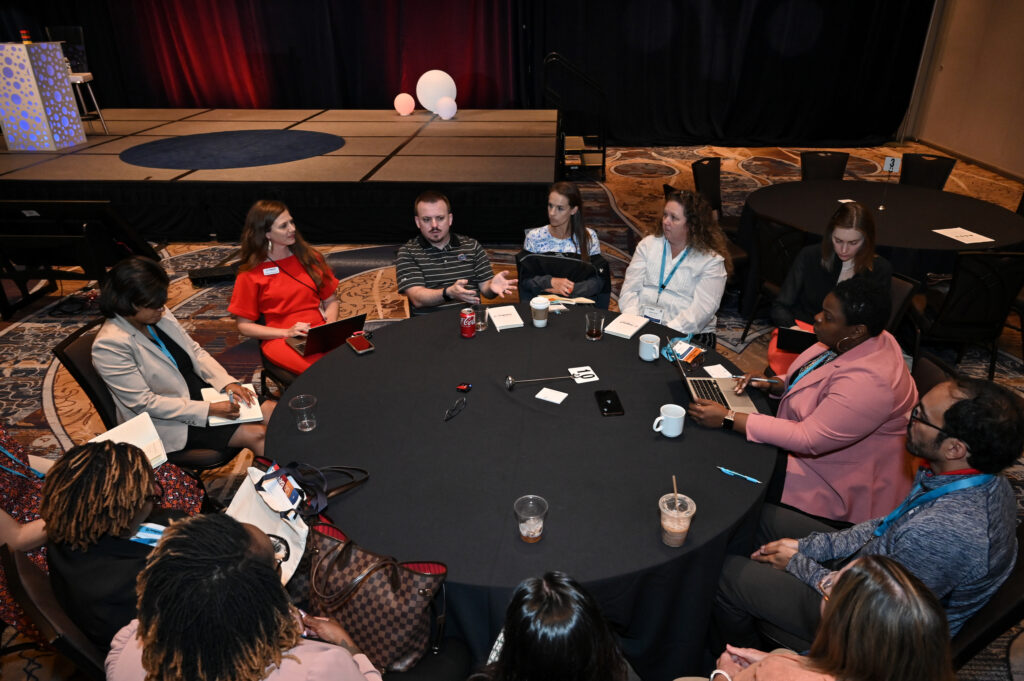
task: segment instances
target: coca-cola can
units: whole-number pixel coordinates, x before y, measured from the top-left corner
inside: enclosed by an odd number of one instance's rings
[[[476,316],[472,307],[466,307],[461,309],[460,314],[460,328],[461,336],[465,338],[473,338],[476,334]]]

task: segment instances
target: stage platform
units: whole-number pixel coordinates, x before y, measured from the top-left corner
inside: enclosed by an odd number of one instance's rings
[[[450,196],[456,229],[491,244],[521,242],[523,230],[546,222],[546,187],[555,179],[558,120],[556,110],[461,110],[449,122],[421,109],[403,118],[392,110],[105,109],[108,136],[97,121],[86,122],[87,143],[58,152],[0,152],[0,196],[7,199],[105,199],[113,202],[121,214],[145,237],[153,241],[237,240],[248,206],[259,197],[285,200],[307,240],[322,242],[394,243],[415,235],[412,200],[423,190],[432,187]],[[289,130],[323,133],[343,139],[343,145],[331,151],[291,161],[243,167],[212,168],[190,167],[187,160],[172,168],[138,166],[122,160],[121,153],[151,142],[184,136],[259,130]]]

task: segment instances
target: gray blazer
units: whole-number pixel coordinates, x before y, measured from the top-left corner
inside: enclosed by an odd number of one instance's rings
[[[187,425],[206,427],[209,409],[209,403],[190,400],[186,382],[180,372],[156,344],[124,318],[119,316],[106,320],[92,344],[92,363],[110,390],[117,408],[118,421],[123,422],[145,412],[149,413],[166,450],[172,452],[182,450],[187,440]],[[167,308],[157,326],[189,354],[197,374],[218,391],[236,380],[214,359],[191,338]]]

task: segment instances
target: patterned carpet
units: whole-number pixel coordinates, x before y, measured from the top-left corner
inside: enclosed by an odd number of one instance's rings
[[[612,265],[614,291],[618,289],[633,246],[660,218],[663,182],[681,188],[693,188],[689,163],[705,155],[722,156],[724,213],[738,215],[747,192],[765,185],[799,178],[799,150],[780,148],[667,147],[610,149],[606,183],[582,182],[587,223],[599,233],[603,253]],[[0,366],[5,380],[0,385],[0,416],[17,438],[38,454],[55,457],[72,444],[85,441],[103,430],[100,420],[67,372],[53,358],[50,351],[64,336],[98,316],[94,291],[78,291],[79,286],[64,283],[62,289],[20,314],[14,322],[0,322]],[[223,263],[237,252],[235,243],[169,244],[161,255],[173,279],[168,304],[193,336],[239,378],[259,380],[259,357],[256,342],[240,337],[226,310],[232,285],[227,281],[195,290],[187,278],[187,270]],[[397,246],[324,245],[319,247],[343,282],[339,292],[343,317],[366,312],[369,328],[409,318],[408,301],[397,292],[392,262]],[[767,320],[758,320],[745,342],[738,341],[745,321],[736,310],[737,292],[728,291],[719,315],[719,348],[745,370],[759,371],[766,365]],[[1014,209],[1024,185],[959,161],[946,188]],[[1006,651],[1020,627],[982,652],[958,676],[962,679],[1010,679]],[[997,379],[1024,393],[1024,374],[1019,333],[1007,330],[1001,339]],[[932,151],[920,145],[850,150],[849,178],[880,179],[880,162],[886,156],[911,151]],[[960,369],[972,375],[984,375],[987,355],[973,349]],[[514,250],[490,249],[496,268],[514,270]],[[31,678],[25,674],[5,665],[3,678]],[[50,666],[48,670],[34,672],[37,678],[64,678]],[[1024,485],[1024,467],[1012,471],[1017,486]],[[951,350],[933,349],[951,362]]]

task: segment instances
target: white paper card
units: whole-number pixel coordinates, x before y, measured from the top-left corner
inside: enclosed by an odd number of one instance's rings
[[[855,201],[854,199],[839,199],[838,202],[841,203],[851,203]]]
[[[577,384],[598,381],[599,379],[595,372],[588,366],[569,368],[568,372],[573,378]]]
[[[559,314],[566,311],[567,309],[563,303],[557,302],[552,302],[549,306],[549,311],[553,313]]]
[[[714,364],[716,365],[705,366],[704,368],[708,375],[713,378],[730,378],[733,374],[721,364]]]
[[[963,243],[977,243],[990,242],[994,241],[993,239],[965,229],[957,227],[958,228],[937,229],[932,231],[941,235],[954,239]]]
[[[154,469],[166,462],[167,458],[164,446],[157,432],[150,416],[147,412],[143,413],[93,438],[90,442],[112,441],[118,443],[126,443],[134,445],[143,450]]]
[[[883,165],[883,171],[891,173],[899,172],[901,168],[901,158],[896,157],[886,156]]]
[[[569,394],[549,388],[543,388],[536,394],[536,398],[557,404],[560,404]]]

